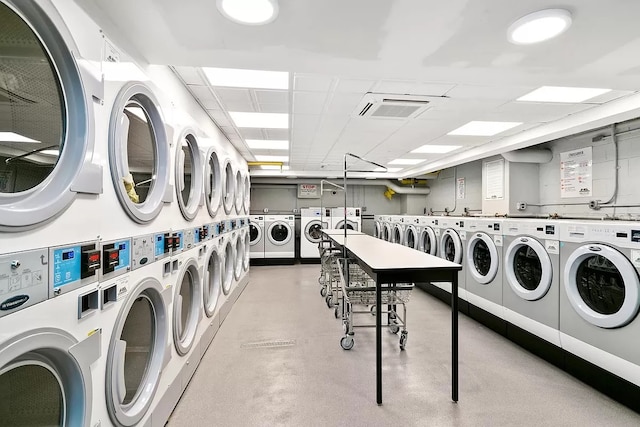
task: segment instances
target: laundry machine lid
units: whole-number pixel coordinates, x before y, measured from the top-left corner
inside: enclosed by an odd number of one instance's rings
[[[251,223],[250,222],[249,227],[250,245],[252,246],[261,241],[262,235],[262,227],[259,226],[255,223]]]
[[[494,280],[499,269],[499,258],[496,245],[492,238],[485,233],[480,232],[472,234],[467,243],[467,267],[470,273],[477,282],[481,284],[488,284]]]
[[[540,299],[547,293],[551,286],[553,278],[553,267],[548,253],[545,248],[537,239],[526,236],[520,236],[513,240],[506,249],[505,256],[505,266],[504,271],[507,282],[515,294],[528,301],[534,301]]]
[[[422,230],[419,241],[419,250],[420,250],[431,255],[436,255],[437,251],[437,239],[434,230],[430,227],[427,226]]]
[[[462,243],[461,239],[459,235],[455,230],[451,229],[446,229],[442,234],[441,238],[440,247],[440,257],[449,261],[460,264],[462,262],[463,254]]]
[[[309,242],[314,243],[319,243],[322,238],[322,222],[319,220],[311,220],[306,226],[304,232],[306,238]]]
[[[287,244],[291,240],[293,232],[289,224],[283,221],[277,221],[272,223],[269,227],[267,232],[270,242],[275,245],[280,246]]]
[[[636,269],[627,257],[619,251],[607,245],[594,243],[578,247],[567,259],[564,270],[564,289],[573,308],[583,319],[592,324],[604,328],[614,328],[624,326],[636,317],[640,304],[640,281]]]

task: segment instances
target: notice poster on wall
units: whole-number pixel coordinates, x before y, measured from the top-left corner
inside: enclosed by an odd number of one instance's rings
[[[465,178],[458,178],[456,184],[456,198],[459,199],[465,199]]]
[[[504,198],[504,159],[497,160],[484,163],[484,181],[486,184],[485,200],[499,200]]]
[[[319,190],[319,186],[315,184],[298,184],[298,198],[303,199],[316,198],[320,198]]]
[[[561,198],[587,197],[592,196],[592,147],[588,147],[562,153],[560,155],[560,173],[561,177],[560,184],[560,192]]]

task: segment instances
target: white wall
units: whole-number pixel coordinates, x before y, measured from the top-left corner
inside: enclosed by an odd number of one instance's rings
[[[479,160],[443,170],[439,174],[437,179],[433,180],[429,180],[430,194],[426,197],[427,210],[432,209],[436,212],[442,212],[446,209],[450,212],[460,215],[464,212],[464,208],[478,212],[482,210],[482,161]],[[456,178],[465,178],[465,198],[456,200]]]

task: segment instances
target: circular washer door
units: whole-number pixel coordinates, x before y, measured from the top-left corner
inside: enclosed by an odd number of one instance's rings
[[[250,245],[253,246],[262,240],[262,227],[258,226],[257,223],[250,222],[249,227]]]
[[[374,237],[378,238],[381,238],[381,225],[379,221],[375,221],[374,236]]]
[[[357,232],[357,225],[355,222],[347,220],[346,224],[346,228],[349,230],[356,230]],[[344,229],[345,227],[345,222],[343,219],[336,224],[335,229]]]
[[[456,231],[452,229],[446,229],[443,233],[441,239],[440,246],[441,250],[440,257],[449,261],[460,264],[462,260],[463,255],[462,244],[460,237]]]
[[[211,148],[208,153],[207,158],[205,185],[205,199],[210,218],[215,218],[219,210],[222,198],[223,186],[223,180],[221,170],[220,161],[216,152],[215,149]]]
[[[222,273],[223,267],[222,259],[216,246],[214,246],[209,255],[207,265],[205,271],[203,295],[203,300],[205,315],[210,318],[214,315],[216,307],[218,303],[222,284]]]
[[[551,286],[553,277],[553,269],[549,255],[543,245],[535,239],[528,237],[521,236],[512,241],[506,249],[505,258],[505,266],[504,270],[506,279],[511,288],[517,295],[526,300],[533,301],[540,299],[547,293]]]
[[[416,228],[413,226],[409,226],[406,231],[405,240],[405,244],[406,246],[414,249],[418,249],[418,244],[419,242]]]
[[[293,233],[291,227],[286,222],[282,221],[276,221],[270,225],[267,232],[270,242],[275,245],[280,246],[287,244],[292,238]]]
[[[175,295],[173,305],[173,335],[174,345],[178,354],[182,356],[187,354],[190,350],[195,340],[198,323],[200,318],[199,313],[200,289],[200,276],[197,263],[194,259],[190,259],[184,265],[178,277]]]
[[[383,240],[388,241],[386,242],[391,242],[392,238],[392,228],[390,224],[389,223],[385,223],[384,225],[383,232]]]
[[[247,171],[247,174],[244,179],[244,212],[245,214],[249,214],[250,210],[250,179]]]
[[[396,224],[393,229],[393,233],[392,238],[393,243],[401,244],[401,246],[404,242],[404,231],[401,225]]]
[[[245,255],[244,242],[241,236],[237,236],[234,240],[235,255],[234,270],[234,276],[237,282],[240,280],[243,270],[243,264]]]
[[[241,172],[238,170],[235,177],[235,210],[238,215],[242,214],[243,210],[244,202],[244,189],[245,189],[243,180]]]
[[[248,271],[250,264],[250,239],[249,234],[246,230],[243,234],[244,250],[243,265],[243,269],[244,271]]]
[[[107,355],[106,378],[106,398],[109,415],[114,424],[122,426],[133,426],[138,424],[149,409],[157,390],[164,363],[165,352],[168,344],[168,318],[162,295],[163,287],[155,278],[146,278],[140,282],[130,294],[120,310],[112,334]]]
[[[202,158],[194,132],[188,129],[184,131],[177,145],[175,169],[176,194],[180,210],[184,218],[190,222],[194,219],[199,209],[202,195],[203,175]]]
[[[233,283],[234,271],[235,259],[234,248],[229,240],[227,241],[224,247],[224,261],[223,259],[224,273],[222,287],[223,294],[228,295],[231,289]]]
[[[322,224],[320,220],[313,220],[307,224],[304,231],[306,239],[310,242],[315,244],[319,243],[322,238]]]
[[[614,248],[601,244],[587,244],[576,249],[569,257],[566,262],[564,272],[564,287],[568,298],[573,308],[583,319],[592,324],[604,328],[614,328],[626,325],[636,316],[640,305],[639,292],[640,284],[637,271],[626,256]]]
[[[490,236],[484,233],[474,233],[468,241],[467,250],[467,268],[475,280],[481,284],[488,284],[494,280],[497,274],[499,267],[499,259],[496,245]]]
[[[222,199],[224,210],[227,215],[231,214],[233,208],[235,195],[236,191],[235,184],[235,177],[232,166],[229,160],[225,162],[224,172],[224,176],[223,195]]]
[[[428,254],[436,256],[437,251],[437,241],[436,236],[434,230],[430,227],[425,227],[422,231],[420,235],[419,244],[419,250]]]

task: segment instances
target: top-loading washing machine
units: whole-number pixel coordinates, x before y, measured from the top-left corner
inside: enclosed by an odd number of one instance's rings
[[[250,248],[250,259],[265,259],[265,253],[265,215],[251,215],[249,222]]]
[[[506,323],[501,319],[504,319],[503,306],[503,276],[502,272],[503,260],[503,228],[501,219],[493,218],[464,218],[467,235],[464,260],[466,269],[465,286],[467,299],[470,304],[469,315],[482,321],[502,334],[506,334]],[[476,307],[498,318],[498,319],[485,316],[481,311],[476,310]]]
[[[322,238],[322,228],[329,228],[329,224],[323,223],[321,208],[303,208],[301,211],[300,253],[302,259],[319,259],[319,252],[318,245]]]
[[[295,217],[292,215],[266,215],[265,220],[265,258],[274,258],[289,259],[293,260],[295,257],[295,241],[294,237],[295,223]]]
[[[420,222],[420,217],[416,216],[403,216],[404,232],[404,242],[405,246],[415,249],[419,249],[420,239],[420,234],[422,229],[422,225]]]
[[[506,321],[560,348],[559,325],[559,303],[561,283],[560,270],[560,250],[558,221],[546,219],[523,219],[504,219],[503,224],[504,245],[503,280],[503,313]],[[514,339],[518,332],[508,326],[507,335]]]
[[[435,226],[436,217],[430,216],[419,216],[418,219],[419,223],[418,228],[419,232],[418,245],[418,250],[419,250],[428,254],[436,256],[438,251],[438,242],[440,233],[440,229]]]
[[[341,229],[346,228],[351,230],[360,231],[362,218],[361,217],[361,208],[348,207],[346,208],[341,207],[337,208],[332,208],[331,213],[331,229]]]
[[[403,216],[399,215],[390,215],[391,230],[390,241],[397,244],[404,245],[404,229]]]
[[[640,223],[611,221],[576,222],[563,220],[559,222],[560,234],[560,258],[562,269],[562,289],[560,293],[560,340],[562,349],[640,387],[640,354],[637,340],[640,335],[640,319],[637,315],[640,304]]]

